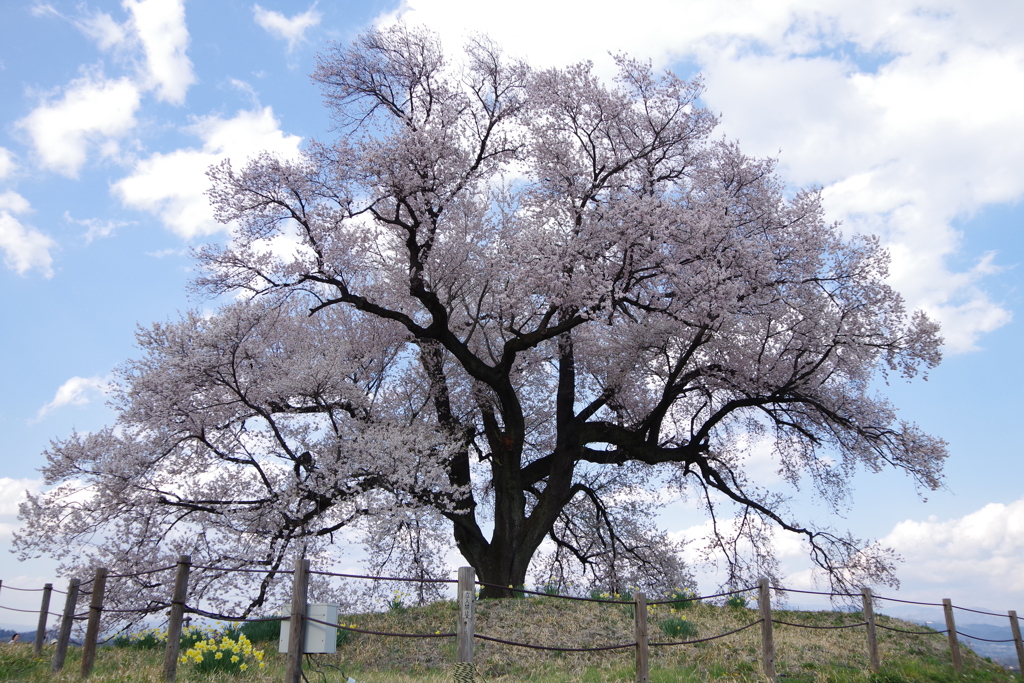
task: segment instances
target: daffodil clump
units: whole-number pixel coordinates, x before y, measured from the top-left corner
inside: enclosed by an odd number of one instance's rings
[[[153,649],[162,648],[166,646],[167,635],[166,630],[157,628],[148,628],[143,630],[125,635],[119,635],[114,638],[113,645],[117,647],[136,649]]]
[[[234,639],[226,635],[216,638],[209,638],[198,641],[179,658],[182,663],[192,662],[197,670],[204,673],[221,672],[243,672],[251,668],[265,669],[264,651],[254,649],[247,637],[241,634]]]
[[[404,601],[411,596],[407,593],[397,590],[396,590],[390,600],[386,601],[386,606],[389,611],[402,613],[406,611],[407,607]]]

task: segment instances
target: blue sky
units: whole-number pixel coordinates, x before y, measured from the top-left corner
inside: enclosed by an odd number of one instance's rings
[[[636,0],[627,11],[580,0],[483,3],[460,0],[325,3],[147,0],[84,2],[3,0],[0,9],[0,372],[0,550],[7,551],[21,493],[40,487],[37,470],[49,440],[112,421],[102,392],[114,366],[133,354],[135,325],[168,319],[205,302],[188,299],[189,247],[228,237],[211,219],[202,194],[205,168],[226,155],[239,160],[265,147],[288,154],[313,137],[328,137],[330,122],[308,75],[327,41],[347,41],[367,25],[400,19],[433,27],[454,51],[471,32],[487,32],[510,52],[543,66],[592,59],[601,73],[612,73],[609,53],[624,51],[687,76],[703,73],[706,105],[722,115],[721,133],[740,142],[748,153],[775,156],[787,183],[824,187],[827,211],[849,231],[878,233],[893,253],[892,280],[912,308],[923,308],[943,323],[947,358],[928,381],[884,387],[905,416],[951,442],[947,489],[919,499],[909,480],[895,473],[858,476],[853,509],[837,525],[892,545],[905,556],[901,596],[1004,609],[1024,609],[1024,491],[1018,430],[1021,370],[1024,236],[1024,5],[1002,1],[812,0]],[[11,585],[37,585],[53,577],[46,560],[21,563],[1,552],[0,579]],[[794,588],[814,585],[798,549],[779,542]],[[665,514],[670,530],[685,538],[696,534],[702,521],[681,505]],[[752,464],[770,482],[775,470],[768,461]]]

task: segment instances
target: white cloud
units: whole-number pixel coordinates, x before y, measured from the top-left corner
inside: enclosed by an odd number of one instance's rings
[[[26,499],[26,492],[38,494],[43,485],[42,479],[15,479],[7,477],[0,477],[0,539],[9,540],[14,532],[20,527],[17,517],[19,507]],[[24,587],[37,585],[41,586],[41,583],[34,584],[21,582],[17,582],[12,578],[8,583]]]
[[[33,228],[22,223],[14,214],[21,214],[30,211],[29,201],[11,190],[0,194],[0,248],[4,253],[4,265],[22,275],[33,269],[38,269],[47,279],[53,276],[51,249],[56,246],[54,240]]]
[[[290,18],[279,12],[265,9],[256,3],[253,7],[254,18],[257,24],[277,38],[287,41],[289,52],[293,51],[297,46],[305,40],[305,33],[308,29],[318,25],[322,16],[313,6],[304,13],[294,15]]]
[[[17,167],[11,152],[5,148],[0,147],[0,180],[5,180],[11,175]]]
[[[230,120],[212,116],[198,120],[188,131],[203,140],[201,149],[181,149],[166,153],[156,153],[138,163],[131,175],[115,183],[112,190],[126,206],[150,212],[158,216],[169,229],[187,239],[214,233],[224,229],[214,218],[205,193],[208,187],[207,168],[229,157],[238,168],[249,158],[264,150],[289,159],[298,155],[301,138],[282,132],[271,108],[267,107],[259,110],[243,110]]]
[[[38,17],[51,16],[55,16],[59,17],[62,16],[50,3],[34,2],[33,3],[30,9],[32,15]]]
[[[175,104],[183,104],[189,86],[195,82],[192,64],[185,53],[189,40],[189,34],[186,26],[183,0],[124,0],[122,6],[130,12],[132,29],[141,42],[146,58],[146,67],[150,86],[156,88],[158,99]]]
[[[40,408],[34,421],[39,421],[50,413],[59,408],[70,405],[85,405],[97,398],[104,396],[109,389],[109,382],[107,378],[95,376],[87,378],[75,376],[64,382],[57,390],[52,400]]]
[[[46,100],[15,125],[27,132],[43,166],[74,178],[86,160],[89,147],[98,147],[105,156],[114,156],[119,152],[118,139],[126,135],[135,125],[135,113],[139,106],[140,93],[137,86],[126,77],[115,80],[98,78],[88,75],[71,82],[60,99]]]
[[[0,477],[0,517],[9,517],[18,515],[18,507],[25,499],[25,492],[38,493],[42,487],[42,479],[15,479],[7,477]]]
[[[923,307],[944,324],[948,351],[971,351],[981,335],[1009,322],[1010,313],[986,294],[983,282],[991,272],[976,268],[960,273],[950,263],[962,250],[962,239],[954,224],[993,203],[1016,201],[1024,195],[1024,108],[1024,5],[994,1],[839,0],[826,5],[810,0],[727,0],[711,3],[694,0],[640,0],[611,20],[580,0],[555,3],[525,0],[513,6],[462,0],[405,0],[400,9],[379,19],[384,24],[399,19],[436,28],[450,49],[457,50],[471,32],[487,32],[508,51],[540,65],[559,65],[590,58],[605,75],[612,71],[608,50],[651,59],[657,68],[679,61],[700,66],[707,88],[704,101],[723,116],[721,132],[740,141],[747,153],[780,157],[780,171],[790,184],[825,186],[829,217],[843,220],[847,230],[879,233],[893,251],[892,280],[913,307]],[[562,35],[568,26],[588,40],[565,40]]]
[[[963,596],[958,599],[985,603],[985,596],[1013,594],[1024,595],[1024,579],[1019,570],[1024,562],[1024,498],[1009,504],[993,503],[960,518],[940,520],[933,516],[927,521],[908,520],[898,523],[888,535],[880,541],[882,545],[891,546],[906,559],[899,573],[907,583],[932,585],[932,602],[937,601],[938,594]],[[1006,605],[992,605],[1000,609]]]
[[[83,226],[88,228],[84,236],[87,242],[93,241],[94,239],[107,237],[111,235],[119,228],[132,224],[131,222],[127,221],[105,220],[96,218],[76,219],[71,216],[70,212],[65,211],[63,216],[66,222]]]
[[[180,105],[184,103],[187,90],[195,81],[193,66],[186,54],[189,38],[182,0],[123,0],[122,6],[129,15],[126,21],[119,23],[110,14],[99,11],[83,15],[71,20],[80,31],[95,41],[101,50],[114,52],[123,59],[136,63],[139,88],[146,90],[156,90],[158,100]]]
[[[126,25],[116,22],[109,14],[102,12],[95,13],[75,20],[75,25],[87,36],[96,41],[101,50],[107,50],[124,45],[129,39],[130,35]]]

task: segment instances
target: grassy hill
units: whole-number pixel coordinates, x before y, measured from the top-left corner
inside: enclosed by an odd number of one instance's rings
[[[878,629],[883,669],[878,675],[869,673],[864,628],[810,629],[776,625],[775,636],[779,681],[786,683],[910,683],[940,681],[999,682],[1020,680],[1016,675],[964,649],[965,675],[953,675],[945,635],[905,635]],[[549,646],[588,647],[631,642],[633,626],[631,606],[564,601],[551,597],[478,602],[476,632],[513,641]],[[352,677],[361,683],[444,683],[452,680],[450,666],[454,659],[454,639],[403,639],[351,633],[335,655],[319,655],[305,666],[309,680],[330,683]],[[476,648],[478,679],[485,683],[532,681],[539,683],[633,682],[633,649],[591,653],[557,653],[478,641]],[[734,635],[704,643],[651,648],[651,680],[655,683],[674,681],[763,681],[760,662],[760,627],[755,626]],[[696,604],[674,611],[665,605],[652,608],[649,613],[651,643],[684,639],[664,634],[660,624],[693,640],[717,635],[756,621],[759,614],[752,609]],[[454,632],[457,612],[452,602],[441,602],[422,608],[399,608],[388,612],[344,616],[341,622],[369,630],[411,633]],[[104,648],[99,654],[93,679],[99,683],[160,680],[161,649]],[[32,661],[30,646],[0,646],[0,681],[78,681],[78,654],[73,649],[61,677],[49,677],[49,660]],[[786,611],[775,611],[775,619],[809,626],[832,627],[861,622],[860,613]],[[267,667],[230,676],[229,680],[276,681],[283,679],[283,656],[277,655],[276,640],[264,643]],[[187,663],[181,665],[178,681],[224,680],[198,673]],[[877,623],[906,630],[924,631],[921,626],[880,615]],[[260,642],[260,628],[249,631],[252,639]]]

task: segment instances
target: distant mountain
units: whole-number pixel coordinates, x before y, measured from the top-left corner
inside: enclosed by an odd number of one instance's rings
[[[0,643],[4,643],[9,642],[15,633],[20,633],[19,638],[19,642],[34,642],[35,631],[17,631],[6,629],[0,629]]]

